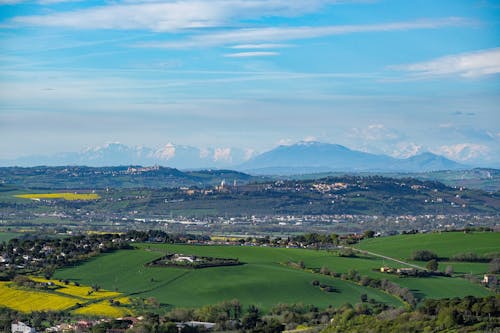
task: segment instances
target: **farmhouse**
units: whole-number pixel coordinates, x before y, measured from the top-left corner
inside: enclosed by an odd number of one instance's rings
[[[172,259],[173,261],[178,262],[185,262],[194,263],[195,259],[191,256],[175,255]]]
[[[36,333],[36,330],[33,328],[29,326],[24,323],[19,321],[16,321],[11,324],[11,332],[14,333]]]
[[[385,273],[392,273],[393,271],[393,269],[387,266],[384,266],[380,268],[380,272]]]
[[[485,274],[482,281],[481,282],[487,286],[495,286],[498,284],[498,280],[496,276],[497,275],[491,274]]]
[[[209,322],[191,321],[187,321],[189,322],[178,323],[177,326],[179,330],[180,330],[186,326],[195,328],[196,327],[201,327],[205,329],[205,330],[209,330],[213,329],[216,325],[215,323]]]
[[[413,274],[415,273],[415,269],[413,268],[398,268],[397,271],[398,274]]]

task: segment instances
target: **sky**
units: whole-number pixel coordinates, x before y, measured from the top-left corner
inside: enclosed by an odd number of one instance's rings
[[[232,147],[263,152],[278,145],[311,140],[345,145],[353,149],[404,158],[427,150],[471,165],[500,166],[500,1],[488,0],[303,0],[183,0],[173,1],[137,0],[89,1],[66,0],[0,0],[0,159],[14,159],[21,156],[81,150],[109,142],[155,147],[170,143],[202,147]]]

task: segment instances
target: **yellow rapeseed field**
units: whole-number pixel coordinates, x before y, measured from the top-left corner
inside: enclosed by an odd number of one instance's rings
[[[70,201],[79,200],[96,200],[100,198],[99,194],[93,193],[77,193],[63,192],[61,193],[39,193],[23,194],[15,195],[15,197],[35,200],[46,199],[62,199]]]
[[[56,311],[66,309],[76,305],[79,299],[57,295],[43,291],[33,290],[26,290],[18,288],[11,282],[0,282],[0,306],[11,308],[19,311],[28,313],[33,311],[52,310]]]
[[[52,282],[53,284],[58,286],[59,288],[55,290],[58,293],[66,294],[70,296],[78,297],[86,299],[97,299],[114,297],[118,297],[122,296],[122,293],[105,290],[93,291],[91,287],[82,285],[76,287],[72,281],[67,285],[57,280],[48,280],[43,278],[35,277],[30,277],[33,281],[44,283]]]
[[[131,315],[131,312],[127,309],[122,307],[114,306],[110,305],[108,300],[97,303],[91,304],[73,311],[73,313],[83,315],[103,316],[116,318]]]

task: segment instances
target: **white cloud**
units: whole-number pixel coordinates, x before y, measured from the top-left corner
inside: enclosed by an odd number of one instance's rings
[[[417,29],[435,29],[450,26],[459,26],[471,24],[471,21],[461,18],[440,18],[442,19],[422,20],[378,24],[360,25],[347,25],[325,26],[313,27],[309,26],[289,27],[271,27],[261,28],[241,29],[219,32],[193,35],[184,40],[167,42],[157,42],[145,43],[138,45],[144,47],[151,47],[179,49],[186,48],[206,47],[239,43],[246,44],[284,41],[315,38],[354,33],[395,31]]]
[[[268,43],[266,44],[242,44],[231,46],[228,48],[235,49],[265,49],[280,48],[284,48],[294,46],[290,44],[276,44]]]
[[[277,52],[261,51],[259,52],[245,52],[235,53],[225,54],[224,57],[236,58],[247,57],[253,57],[272,56],[276,56],[280,54]]]
[[[461,144],[448,145],[444,145],[432,150],[435,153],[443,155],[451,159],[459,161],[466,161],[485,158],[489,155],[490,151],[489,147],[485,145],[476,144],[470,143],[459,143]]]
[[[382,124],[371,124],[364,128],[353,128],[351,133],[348,135],[351,137],[368,141],[394,141],[402,139],[403,135],[398,131],[394,129],[390,129],[386,127]]]
[[[424,78],[428,77],[457,75],[470,78],[496,74],[500,73],[500,48],[493,48],[470,53],[464,53],[442,57],[430,61],[405,65],[391,66],[392,69],[407,71],[418,77]]]
[[[330,0],[291,1],[285,0],[214,0],[210,1],[196,0],[179,0],[181,1],[157,2],[137,2],[121,4],[113,4],[85,9],[43,15],[14,17],[13,21],[17,23],[40,26],[52,26],[85,29],[134,29],[158,31],[174,31],[183,29],[226,26],[236,19],[245,19],[275,16],[294,16],[317,11],[327,4],[338,2]],[[56,0],[41,0],[45,1],[58,1]],[[11,2],[16,0],[6,0]]]

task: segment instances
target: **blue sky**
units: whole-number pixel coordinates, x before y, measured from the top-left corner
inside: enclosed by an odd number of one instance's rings
[[[500,1],[486,0],[395,1],[259,0],[196,0],[162,1],[148,0],[102,1],[40,0],[36,1],[0,0],[0,159],[10,159],[26,155],[73,151],[115,140],[128,145],[160,146],[169,142],[200,147],[234,147],[262,152],[280,144],[311,140],[343,144],[356,149],[402,157],[425,151],[431,151],[470,164],[500,166]]]

